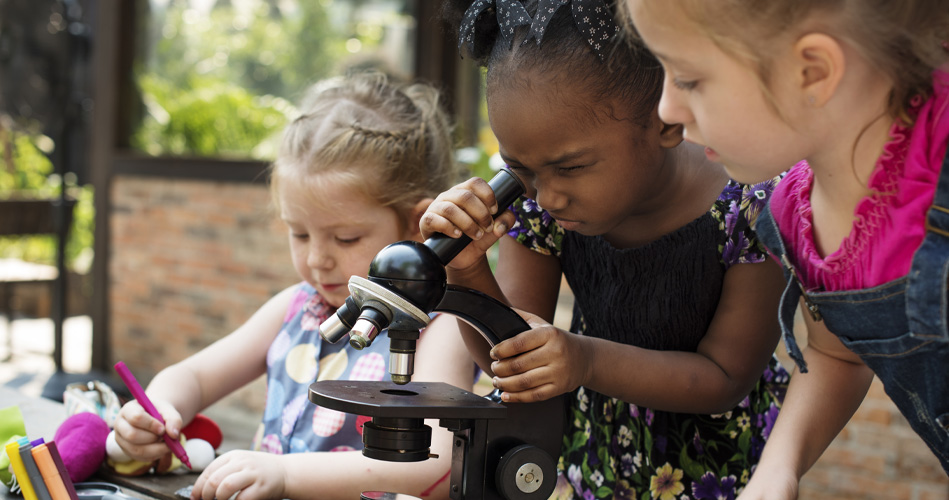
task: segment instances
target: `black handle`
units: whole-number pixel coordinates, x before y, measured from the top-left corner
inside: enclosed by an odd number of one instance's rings
[[[506,169],[501,169],[488,183],[494,192],[499,209],[497,215],[501,213],[520,196],[525,192],[525,187],[515,174]],[[435,253],[442,265],[446,265],[455,257],[471,242],[471,238],[466,235],[456,238],[452,238],[442,234],[435,234],[423,243]]]

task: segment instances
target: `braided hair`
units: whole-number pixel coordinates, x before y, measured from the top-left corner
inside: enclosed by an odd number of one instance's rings
[[[300,107],[301,114],[286,127],[283,142],[271,170],[271,192],[276,202],[279,182],[318,182],[322,179],[342,180],[348,185],[362,190],[367,197],[404,214],[421,199],[436,196],[461,180],[463,172],[453,158],[453,144],[449,119],[439,103],[439,93],[434,87],[424,84],[395,84],[382,73],[366,72],[328,80],[316,84],[309,90]]]
[[[586,40],[571,12],[570,5],[556,10],[545,29],[542,40],[538,43],[528,36],[529,26],[520,26],[515,29],[513,44],[509,45],[504,42],[498,21],[491,8],[476,19],[471,41],[462,46],[462,56],[472,59],[487,69],[488,92],[495,86],[525,84],[524,80],[526,73],[550,75],[554,78],[569,78],[572,84],[584,89],[599,108],[587,110],[596,116],[603,112],[609,117],[630,116],[639,123],[645,123],[653,113],[660,99],[664,74],[660,64],[649,52],[621,30],[618,35],[606,41],[605,58],[601,59]],[[474,0],[445,0],[440,15],[458,34],[465,13]],[[520,0],[531,17],[537,14],[538,0]],[[620,7],[616,0],[605,0],[613,18],[618,20]],[[611,103],[622,103],[624,110],[611,109]]]

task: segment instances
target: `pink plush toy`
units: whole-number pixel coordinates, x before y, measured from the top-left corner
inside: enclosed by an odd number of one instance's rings
[[[58,428],[54,438],[66,469],[72,482],[82,482],[93,474],[99,467],[106,455],[106,438],[111,430],[105,420],[96,414],[88,412],[81,412],[68,417]]]

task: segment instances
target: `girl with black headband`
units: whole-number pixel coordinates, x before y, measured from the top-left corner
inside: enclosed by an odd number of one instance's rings
[[[611,4],[602,0],[471,0],[446,2],[444,15],[458,26],[461,53],[485,66],[489,117],[505,163],[527,185],[527,195],[505,212],[482,179],[471,179],[440,195],[421,219],[422,234],[468,235],[475,241],[449,265],[449,281],[482,290],[530,314],[532,329],[487,351],[474,330],[466,330],[473,354],[509,402],[538,401],[566,393],[569,402],[555,498],[732,499],[748,480],[778,412],[788,376],[773,357],[780,330],[774,313],[783,276],[750,229],[776,181],[744,186],[729,179],[722,166],[709,160],[702,148],[683,141],[681,126],[661,123],[657,110],[664,73],[651,54],[623,43]],[[577,298],[570,333],[551,326],[563,276]],[[500,238],[500,258],[493,275],[484,251]],[[504,212],[495,222],[490,214]]]

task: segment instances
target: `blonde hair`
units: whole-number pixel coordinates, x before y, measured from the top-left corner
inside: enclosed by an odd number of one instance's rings
[[[678,7],[723,50],[748,63],[756,70],[766,93],[772,77],[769,57],[775,41],[792,39],[808,30],[818,29],[847,42],[865,58],[888,77],[893,85],[887,108],[892,117],[904,116],[911,100],[917,95],[928,96],[932,90],[932,72],[949,59],[944,43],[949,39],[949,7],[944,0],[679,0]]]
[[[384,74],[370,71],[324,81],[312,86],[302,103],[299,116],[286,127],[281,148],[271,170],[271,191],[275,205],[279,206],[279,189],[281,181],[321,183],[321,179],[330,179],[359,190],[368,198],[403,215],[420,200],[436,196],[461,180],[462,171],[453,158],[452,130],[447,115],[439,104],[439,92],[432,86],[420,83],[403,85],[390,82]]]

